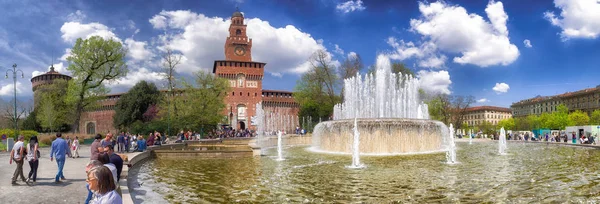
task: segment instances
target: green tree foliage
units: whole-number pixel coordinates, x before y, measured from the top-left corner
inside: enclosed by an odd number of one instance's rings
[[[552,125],[553,127],[553,119],[551,114],[546,112],[543,112],[538,118],[540,126],[540,128],[549,128],[549,130]]]
[[[229,82],[225,79],[216,77],[212,74],[200,71],[195,74],[195,84],[183,83],[184,88],[181,95],[169,98],[160,104],[159,114],[162,118],[160,125],[154,124],[163,127],[170,118],[171,122],[171,131],[179,129],[191,129],[195,131],[210,129],[214,129],[223,119],[222,113],[225,107],[224,98],[230,89]],[[177,105],[177,113],[173,113],[173,109],[168,107]]]
[[[530,115],[528,116],[527,116],[526,120],[529,125],[529,129],[537,129],[542,128],[539,117],[536,115]]]
[[[116,104],[115,109],[115,114],[113,120],[113,124],[115,128],[120,129],[127,127],[137,120],[143,120],[144,114],[151,106],[159,103],[162,98],[162,94],[155,85],[155,84],[144,81],[140,81],[126,93],[122,95]]]
[[[590,124],[589,123],[590,119],[587,113],[577,110],[577,111],[570,113],[568,116],[570,123],[570,125],[577,126],[581,126]]]
[[[476,126],[477,130],[477,132],[481,131],[483,134],[487,134],[488,136],[494,134],[495,132],[494,126],[489,122],[484,120],[483,122]]]
[[[560,104],[557,108],[557,111],[553,112],[547,121],[545,121],[543,129],[544,128],[563,130],[565,129],[565,127],[569,125],[568,110],[568,109],[564,104]]]
[[[339,88],[340,81],[335,71],[336,69],[327,53],[323,50],[317,50],[308,61],[311,65],[310,70],[303,75],[296,85],[294,93],[294,97],[300,106],[299,117],[304,117],[311,116],[313,124],[317,124],[320,118],[324,120],[328,119],[332,115],[334,105],[341,102],[341,97],[336,92]]]
[[[594,110],[591,115],[590,121],[590,125],[600,125],[600,110]]]
[[[441,121],[447,125],[451,124],[463,124],[464,118],[465,113],[466,115],[466,110],[475,100],[473,96],[456,96],[440,94],[425,102],[428,106],[430,117],[432,119]]]
[[[41,127],[38,121],[37,120],[37,110],[35,110],[31,112],[27,117],[19,126],[20,127],[21,127],[24,129],[30,130],[41,131]]]
[[[507,119],[506,119],[499,121],[497,126],[499,127],[503,127],[507,130],[517,130],[515,129],[516,127],[514,118],[509,118]]]
[[[405,66],[405,64],[398,62],[393,62],[392,65],[391,69],[392,73],[401,73],[404,75],[410,75],[415,76],[414,72],[409,67]],[[373,65],[374,66],[370,66],[367,72],[368,73],[373,74],[377,73],[376,72],[377,67]]]
[[[39,100],[36,109],[37,110],[36,119],[39,123],[41,127],[50,132],[57,131],[63,131],[67,125],[73,122],[72,111],[72,105],[66,102],[67,98],[67,93],[65,92],[68,88],[68,81],[60,79],[56,79],[50,84],[38,88],[42,89],[38,91]]]
[[[108,93],[108,89],[103,85],[109,82],[118,79],[126,75],[128,70],[124,60],[128,51],[123,47],[121,43],[112,39],[106,40],[98,36],[94,36],[84,40],[79,37],[71,51],[71,55],[66,59],[69,63],[67,70],[72,73],[73,79],[69,81],[68,92],[68,101],[74,105],[74,115],[73,130],[79,132],[79,125],[81,113],[87,108],[91,108],[101,97]]]
[[[515,130],[531,130],[530,126],[528,122],[527,118],[521,117],[517,118],[514,118],[515,126]]]

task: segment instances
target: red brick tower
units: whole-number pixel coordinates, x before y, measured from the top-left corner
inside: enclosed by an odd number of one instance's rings
[[[218,60],[214,62],[213,73],[218,77],[228,79],[232,89],[227,95],[225,99],[226,108],[224,112],[230,125],[236,129],[244,129],[248,128],[254,130],[256,129],[255,122],[250,119],[256,115],[256,104],[261,102],[262,98],[262,81],[265,63],[257,62],[253,62],[251,57],[252,39],[249,39],[246,32],[246,26],[244,23],[244,15],[236,9],[231,18],[231,23],[229,29],[229,35],[226,40],[224,48],[225,54],[225,60]]]

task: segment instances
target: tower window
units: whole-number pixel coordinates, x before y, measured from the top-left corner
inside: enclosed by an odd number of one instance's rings
[[[241,30],[239,29],[236,30],[236,35],[241,35]]]

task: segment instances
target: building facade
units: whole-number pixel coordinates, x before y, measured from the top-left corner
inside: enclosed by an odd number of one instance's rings
[[[276,122],[270,122],[280,129],[285,127],[287,132],[292,132],[295,127],[299,125],[298,119],[299,105],[294,99],[292,91],[262,90],[262,80],[266,63],[252,61],[252,40],[247,36],[243,13],[236,11],[231,17],[231,23],[229,29],[229,35],[225,42],[224,50],[225,60],[215,60],[213,67],[213,73],[218,77],[227,79],[232,89],[225,98],[226,107],[221,114],[226,117],[229,125],[236,129],[247,129],[256,130],[258,122],[256,118],[256,106],[262,107],[267,118],[281,120]],[[123,93],[106,95],[100,102],[100,107],[82,113],[79,132],[86,134],[117,132],[117,130],[113,125],[114,109],[118,100]],[[52,68],[50,72],[33,78],[32,82],[34,93],[41,85],[49,83],[56,78],[72,78],[65,75],[61,75]]]
[[[488,106],[477,106],[475,107],[471,107],[467,108],[465,113],[463,117],[463,121],[469,126],[476,126],[482,124],[484,120],[493,125],[497,125],[499,121],[510,118],[512,117],[512,113],[511,109],[502,107]]]
[[[593,88],[589,88],[573,92],[569,92],[552,96],[537,96],[533,98],[521,100],[512,104],[511,107],[514,117],[525,117],[529,115],[539,115],[543,113],[551,113],[555,112],[560,104],[564,104],[569,110],[571,112],[579,110],[585,112],[589,115],[595,110],[600,109],[600,86]]]

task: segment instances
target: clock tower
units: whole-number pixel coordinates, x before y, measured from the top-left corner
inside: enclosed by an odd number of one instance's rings
[[[229,35],[226,40],[225,47],[224,46],[226,60],[241,61],[252,61],[251,55],[252,39],[249,39],[246,32],[247,27],[244,23],[244,16],[240,11],[236,9],[231,18],[231,23],[229,27]]]

